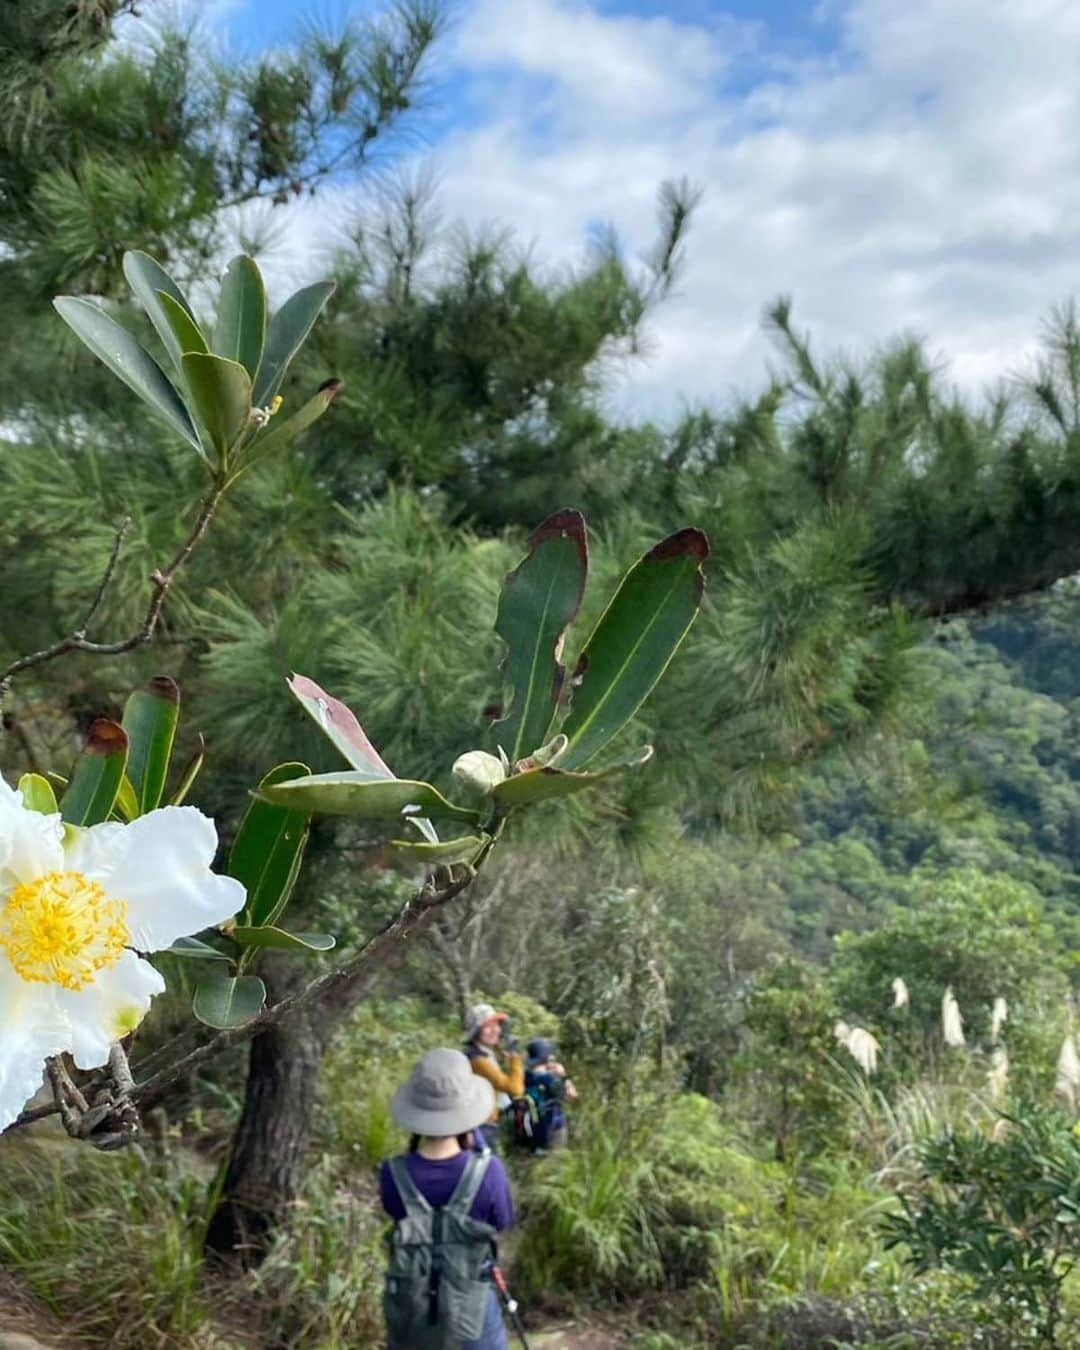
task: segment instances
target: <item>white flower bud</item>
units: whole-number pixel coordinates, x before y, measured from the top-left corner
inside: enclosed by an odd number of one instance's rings
[[[460,756],[453,764],[452,771],[455,779],[464,789],[479,795],[489,795],[496,786],[506,778],[506,769],[500,759],[484,751],[471,751]]]

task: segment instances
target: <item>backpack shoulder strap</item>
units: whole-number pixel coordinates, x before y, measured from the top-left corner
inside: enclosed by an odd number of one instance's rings
[[[483,1151],[471,1153],[465,1168],[446,1207],[450,1211],[460,1215],[468,1215],[488,1170],[492,1155],[488,1148]]]
[[[389,1162],[390,1171],[408,1216],[413,1217],[423,1216],[432,1213],[432,1207],[417,1187],[407,1166],[406,1159],[402,1156],[395,1156]]]

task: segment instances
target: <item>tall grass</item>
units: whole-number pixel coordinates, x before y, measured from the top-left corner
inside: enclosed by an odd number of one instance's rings
[[[192,1174],[153,1175],[141,1154],[131,1149],[116,1155],[100,1155],[85,1146],[5,1140],[0,1150],[0,1263],[16,1267],[27,1289],[71,1325],[72,1331],[89,1344],[107,1344],[120,1350],[177,1345],[226,1347],[234,1342],[218,1338],[214,1325],[212,1298],[204,1282],[201,1250],[207,1217],[206,1179]]]
[[[632,1123],[601,1111],[587,1116],[571,1151],[531,1166],[523,1184],[524,1229],[517,1255],[517,1275],[527,1296],[550,1298],[555,1289],[610,1306],[654,1290],[677,1295],[721,1344],[737,1344],[774,1307],[807,1298],[849,1298],[854,1290],[886,1290],[902,1278],[899,1258],[885,1251],[875,1232],[875,1214],[890,1201],[886,1191],[866,1186],[858,1167],[850,1161],[821,1161],[802,1169],[759,1157],[727,1127],[717,1107],[704,1099],[685,1095],[642,1109]]]
[[[372,1178],[364,1172],[356,1185],[343,1176],[337,1160],[325,1156],[314,1162],[290,1226],[259,1270],[225,1279],[207,1268],[201,1251],[215,1187],[184,1155],[166,1168],[149,1164],[137,1149],[106,1156],[59,1138],[45,1143],[5,1140],[0,1148],[0,1264],[12,1268],[27,1291],[51,1309],[80,1344],[127,1350],[288,1350],[319,1346],[321,1350],[352,1350],[381,1343],[382,1224]]]
[[[850,1142],[855,1156],[865,1159],[879,1182],[900,1189],[916,1175],[919,1147],[924,1143],[947,1132],[979,1130],[990,1134],[1001,1115],[985,1085],[927,1076],[910,1083],[897,1083],[888,1094],[859,1073],[844,1070],[839,1082],[849,1108]]]

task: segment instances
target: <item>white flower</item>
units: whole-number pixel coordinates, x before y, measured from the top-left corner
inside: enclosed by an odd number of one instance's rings
[[[209,870],[218,843],[213,822],[193,807],[164,807],[127,824],[106,823],[83,829],[63,825],[59,814],[45,815],[25,808],[20,794],[0,778],[0,1130],[10,1124],[40,1085],[45,1057],[68,1051],[83,1070],[105,1064],[110,1046],[137,1026],[165,981],[138,953],[155,951],[235,915],[245,901],[243,885]]]
[[[1002,1029],[1008,1017],[1008,1009],[1006,1000],[1001,996],[997,996],[994,1001],[992,1009],[991,1026],[991,1043],[997,1043]]]
[[[948,1046],[957,1048],[965,1046],[965,1039],[963,1029],[963,1020],[956,999],[950,986],[945,992],[942,1002],[942,1019],[944,1043]]]
[[[893,1004],[893,1009],[899,1009],[909,1006],[909,992],[906,983],[902,977],[897,977],[892,980]]]

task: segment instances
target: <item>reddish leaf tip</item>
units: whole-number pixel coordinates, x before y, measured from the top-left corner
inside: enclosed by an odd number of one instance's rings
[[[522,569],[540,546],[553,539],[568,538],[573,542],[580,562],[581,574],[574,617],[583,597],[588,565],[588,551],[585,519],[576,509],[566,508],[553,513],[536,528],[529,539],[525,558],[505,576],[505,585],[512,585]]]
[[[343,382],[340,378],[334,377],[323,382],[317,389],[317,393],[325,393],[328,397],[328,401],[332,401],[337,395],[343,387]]]
[[[530,538],[528,547],[530,552],[548,539],[565,535],[571,537],[578,543],[579,549],[584,549],[586,538],[586,527],[583,515],[575,509],[565,508],[552,514],[537,527]]]
[[[91,722],[84,747],[84,754],[108,756],[126,749],[128,742],[128,737],[120,725],[110,719],[100,718]]]
[[[180,703],[180,690],[175,680],[165,675],[159,675],[151,678],[147,683],[146,691],[166,701],[176,704]]]
[[[708,556],[710,551],[709,540],[704,531],[696,527],[684,527],[661,541],[646,555],[646,559],[658,561],[676,557],[691,557],[702,563]]]

